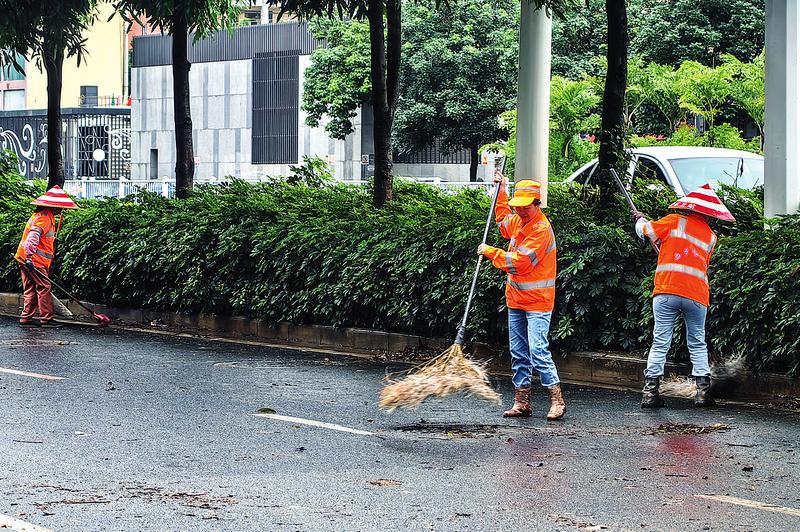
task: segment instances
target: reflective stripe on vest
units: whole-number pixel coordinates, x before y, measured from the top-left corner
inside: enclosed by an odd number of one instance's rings
[[[527,256],[530,260],[533,266],[536,266],[538,263],[538,259],[535,252],[524,246],[520,245],[517,250],[518,252]]]
[[[687,219],[682,217],[679,221],[678,228],[670,231],[669,236],[672,238],[678,238],[686,240],[708,253],[711,253],[715,239],[713,236],[711,242],[706,242],[687,233],[686,231]]]
[[[554,233],[551,226],[548,227],[551,239],[551,243],[550,245],[545,252],[545,255],[548,254],[553,251],[556,250],[556,242]]]
[[[51,254],[41,250],[42,249],[37,249],[35,253],[35,254],[50,260],[54,260],[54,255]]]
[[[656,272],[679,272],[694,276],[708,283],[708,279],[706,273],[699,269],[693,267],[680,264],[670,263],[657,265]]]
[[[508,284],[513,288],[520,290],[531,290],[538,289],[555,287],[555,279],[532,282],[515,282],[509,276],[508,280]]]
[[[647,221],[644,226],[643,231],[646,236],[655,238],[655,233],[651,221]]]
[[[504,255],[506,264],[509,270],[509,273],[513,274],[517,273],[516,269],[513,265],[513,252],[505,252]]]

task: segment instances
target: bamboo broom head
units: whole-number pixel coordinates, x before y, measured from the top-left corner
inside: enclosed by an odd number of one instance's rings
[[[430,397],[442,397],[461,392],[495,403],[500,403],[500,396],[490,385],[486,368],[465,356],[461,345],[455,343],[441,354],[424,364],[412,369],[404,379],[390,380],[381,392],[378,406],[391,412],[398,407],[411,408],[417,407]]]

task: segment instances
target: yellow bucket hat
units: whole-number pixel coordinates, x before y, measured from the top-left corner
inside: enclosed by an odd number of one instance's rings
[[[532,180],[521,180],[515,185],[513,198],[509,201],[509,205],[513,207],[523,207],[532,204],[534,200],[541,199],[540,189],[542,184]]]

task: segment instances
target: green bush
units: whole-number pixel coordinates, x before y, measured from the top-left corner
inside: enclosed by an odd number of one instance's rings
[[[229,184],[203,188],[182,202],[144,193],[129,198],[81,202],[82,208],[68,214],[58,245],[54,276],[86,299],[122,307],[244,315],[277,322],[363,327],[431,336],[452,336],[460,319],[490,198],[478,189],[452,194],[427,186],[398,181],[393,202],[384,209],[374,209],[365,189],[340,185],[316,188],[282,181],[252,185],[235,180]],[[598,190],[566,183],[550,188],[548,213],[559,245],[558,291],[551,335],[555,350],[598,348],[644,351],[650,340],[652,278],[656,260],[652,250],[635,236],[624,201],[600,206]],[[758,194],[726,189],[720,192],[740,220],[739,229],[721,237],[711,271],[712,304],[708,325],[710,344],[720,355],[744,354],[754,369],[800,373],[798,262],[800,255],[800,221],[788,218],[773,229],[764,232]],[[504,344],[507,336],[502,273],[486,266],[481,272],[469,330],[474,339]],[[17,206],[0,214],[5,260],[0,282],[0,290],[19,290],[18,271],[9,257],[30,211],[30,193],[19,196]],[[673,192],[638,181],[633,187],[638,205],[650,218],[664,215]],[[602,209],[613,223],[602,224],[596,214]],[[493,230],[489,241],[498,246],[506,245]],[[0,186],[12,189],[20,183],[4,178]]]

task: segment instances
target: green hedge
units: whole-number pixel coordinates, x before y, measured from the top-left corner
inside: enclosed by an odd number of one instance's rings
[[[397,183],[393,204],[376,211],[366,191],[342,185],[318,188],[281,182],[252,185],[234,181],[228,185],[202,188],[186,201],[172,201],[146,193],[122,200],[82,201],[80,210],[69,213],[61,234],[54,276],[86,299],[115,306],[246,315],[267,320],[371,328],[424,335],[452,336],[460,317],[490,199],[482,191],[466,190],[453,196],[428,186]],[[599,205],[596,190],[565,185],[551,187],[548,213],[559,241],[559,270],[556,313],[551,332],[555,349],[614,348],[643,351],[649,342],[652,317],[649,298],[655,261],[652,251],[635,237],[624,204]],[[800,251],[800,219],[788,218],[765,233],[759,195],[725,189],[721,193],[741,223],[725,229],[712,264],[712,306],[708,323],[711,346],[722,356],[744,353],[753,369],[798,373],[800,369],[800,291],[797,286]],[[486,266],[481,273],[470,329],[474,339],[504,343],[506,334],[502,274]],[[2,254],[12,254],[30,209],[28,188],[11,177],[0,180]],[[636,197],[641,209],[653,217],[665,214],[672,192],[637,182]],[[0,290],[19,290],[18,272],[9,257],[0,273]],[[504,245],[493,231],[492,244]]]

